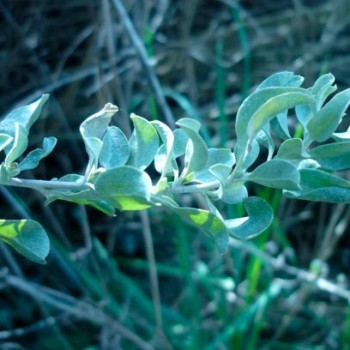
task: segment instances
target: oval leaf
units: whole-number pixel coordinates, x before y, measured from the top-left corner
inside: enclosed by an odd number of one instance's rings
[[[248,180],[268,187],[286,189],[295,190],[299,189],[299,185],[300,177],[299,172],[295,166],[291,163],[284,160],[274,159],[265,163],[264,163],[259,166],[249,175]]]
[[[45,259],[49,253],[50,245],[48,237],[44,229],[38,222],[31,220],[0,220],[0,239],[11,246],[26,258],[34,262],[41,264],[46,264]]]
[[[337,143],[327,144],[316,147],[309,152],[310,156],[320,164],[323,168],[336,171],[348,169],[350,168],[350,141],[341,142]]]
[[[301,179],[300,183],[301,189],[300,191],[283,191],[284,195],[289,198],[294,198],[312,201],[319,201],[331,203],[350,203],[350,182],[331,174],[330,174],[318,169],[302,169],[300,172]]]
[[[146,119],[136,115],[132,113],[131,118],[134,125],[134,131],[129,141],[130,153],[130,157],[128,163],[133,166],[140,169],[146,169],[153,160],[157,152],[159,144],[159,138],[156,130],[152,124]]]
[[[130,151],[128,141],[124,133],[117,127],[112,126],[107,128],[107,130],[103,138],[103,143],[99,159],[100,164],[106,169],[124,165],[128,161]]]
[[[95,188],[101,198],[120,210],[140,210],[148,208],[152,205],[150,201],[152,185],[151,179],[149,177],[146,173],[138,169],[128,166],[122,166],[108,170],[98,176],[95,183]]]

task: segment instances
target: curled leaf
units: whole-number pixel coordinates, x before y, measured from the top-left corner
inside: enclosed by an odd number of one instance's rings
[[[232,236],[242,239],[246,239],[254,237],[261,233],[269,227],[272,222],[273,218],[273,211],[270,205],[266,201],[261,198],[257,197],[249,197],[244,201],[244,205],[248,214],[248,217],[241,218],[235,219],[225,220],[225,225],[227,226],[230,233]]]

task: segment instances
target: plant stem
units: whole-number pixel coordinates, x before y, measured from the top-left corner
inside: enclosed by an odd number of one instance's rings
[[[47,180],[24,179],[18,178],[11,178],[8,183],[3,183],[0,185],[8,185],[18,187],[22,187],[34,189],[38,190],[45,189],[72,190],[76,190],[93,189],[93,185],[84,181],[75,182],[69,181]]]

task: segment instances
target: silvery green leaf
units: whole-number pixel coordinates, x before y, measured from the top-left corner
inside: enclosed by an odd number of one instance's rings
[[[235,162],[234,154],[232,153],[231,149],[225,148],[208,148],[208,160],[206,164],[205,168],[195,173],[194,181],[201,182],[207,182],[215,180],[216,178],[212,171],[212,167],[218,165],[224,166],[226,170],[228,168],[230,173]]]
[[[235,204],[240,203],[248,197],[248,193],[247,189],[244,185],[244,182],[239,181],[236,181],[225,184],[223,187],[223,193],[221,199],[224,202],[230,204]]]
[[[308,123],[311,119],[313,117],[314,113],[313,109],[310,106],[303,104],[299,105],[298,104],[295,108],[295,111],[297,119],[304,129],[304,132],[307,133],[307,129],[306,128]]]
[[[253,139],[249,146],[247,150],[248,154],[247,152],[243,165],[244,170],[245,170],[251,166],[257,159],[259,155],[260,149],[259,143],[255,140],[257,139]],[[235,150],[236,152],[236,147]]]
[[[41,96],[41,98],[34,102],[28,105],[19,107],[8,114],[5,118],[1,120],[0,125],[0,133],[4,133],[10,136],[14,137],[15,133],[15,123],[20,124],[27,134],[29,133],[29,129],[33,124],[39,117],[43,106],[50,96],[46,94]]]
[[[91,172],[97,169],[100,153],[103,145],[102,140],[107,130],[109,124],[113,115],[118,111],[118,107],[117,107],[109,103],[108,102],[103,109],[89,117],[80,125],[80,132],[83,138],[85,145],[86,150],[89,157],[89,162],[86,171],[86,176],[89,176]]]
[[[14,138],[9,135],[5,134],[0,134],[0,151],[4,150],[6,146],[7,146],[11,143],[13,139]]]
[[[193,119],[188,118],[184,118],[177,121],[176,124],[186,133],[190,140],[187,143],[185,154],[185,163],[184,176],[193,172],[201,170],[206,164],[208,159],[208,150],[206,145],[204,141],[199,134],[200,124],[199,122]]]
[[[286,140],[281,144],[275,157],[275,159],[281,159],[286,160],[292,162],[296,166],[299,162],[308,157],[308,156],[303,150],[303,144],[301,139],[297,138],[293,138],[293,139]]]
[[[120,210],[143,210],[153,205],[150,201],[151,196],[152,184],[150,177],[145,172],[130,166],[121,166],[105,171],[97,177],[95,184],[95,188],[98,194],[111,205]]]
[[[209,211],[202,209],[182,207],[175,206],[169,205],[169,206],[175,213],[179,215],[185,220],[193,224],[199,228],[203,230],[213,238],[219,252],[222,254],[227,250],[229,239],[228,231],[221,217]]]
[[[271,125],[271,130],[281,139],[287,139],[291,137],[288,126],[288,110],[285,111],[278,114],[277,114],[276,118],[272,119],[270,123]]]
[[[340,142],[322,145],[316,147],[309,151],[310,156],[320,164],[323,168],[336,171],[350,169],[350,141],[343,141],[345,142]]]
[[[9,149],[5,159],[5,165],[7,169],[11,168],[13,162],[17,160],[25,151],[27,149],[28,143],[28,139],[26,129],[20,124],[16,123],[15,122],[14,127],[15,132],[13,141],[10,145],[10,149]]]
[[[119,128],[114,126],[109,126],[103,137],[102,143],[103,143],[100,155],[99,156],[99,161],[102,167],[108,169],[126,164],[130,153],[128,141],[125,135]]]
[[[267,78],[261,83],[258,85],[257,90],[268,87],[298,87],[303,83],[304,79],[302,76],[296,75],[292,72],[284,71],[283,72],[279,72],[274,74]]]
[[[232,170],[232,166],[231,165],[223,164],[218,163],[213,165],[209,168],[209,172],[217,179],[221,182],[224,183],[228,178]]]
[[[165,174],[161,176],[163,177],[167,175],[167,174],[165,170],[166,169],[167,157],[166,146],[163,144],[159,147],[154,159],[154,166],[158,173]]]
[[[175,158],[179,157],[184,155],[186,151],[186,148],[189,138],[188,136],[183,129],[175,129],[174,132],[174,154]]]
[[[250,139],[253,139],[259,130],[274,117],[298,104],[304,103],[311,104],[314,102],[313,97],[306,89],[295,87],[268,87],[256,91],[245,99],[237,112],[236,125],[237,143],[235,147],[235,153],[237,162],[246,155],[247,146]]]
[[[257,90],[268,87],[300,87],[304,80],[303,76],[295,75],[294,73],[286,71],[287,72],[279,72],[269,77],[265,80],[258,86]],[[275,134],[282,139],[286,139],[291,137],[289,132],[288,125],[288,112],[287,110],[277,114],[276,119],[272,119],[271,124],[271,129]]]
[[[319,77],[315,82],[312,88],[311,87],[311,92],[315,95],[319,94],[319,93],[325,86],[327,87],[331,86],[334,82],[335,81],[335,77],[330,73],[326,74],[324,74]]]
[[[270,133],[269,128],[265,127],[263,129],[259,131],[256,137],[256,141],[260,144],[264,146],[268,151],[268,155],[267,158],[268,160],[272,158],[273,154],[274,154],[275,146],[273,139]]]
[[[148,167],[153,160],[157,152],[159,144],[159,139],[158,134],[156,130],[152,124],[146,119],[131,113],[130,119],[131,118],[134,125],[134,130],[131,137],[129,141],[130,155],[128,162],[128,164],[140,169],[144,169]]]
[[[312,119],[307,123],[308,136],[310,140],[314,140],[320,142],[322,142],[330,138],[337,128],[343,117],[350,103],[350,88],[339,93],[332,98],[322,109],[318,111]]]
[[[0,239],[11,246],[22,255],[32,261],[41,264],[46,264],[45,259],[49,253],[50,245],[48,237],[45,231],[41,225],[35,221],[31,220],[0,220]]]
[[[273,211],[270,205],[266,201],[261,198],[257,197],[248,197],[244,202],[248,217],[226,220],[225,219],[225,224],[229,231],[232,236],[242,239],[248,239],[256,236],[261,233],[269,227],[272,222],[273,218]]]
[[[299,189],[299,183],[300,179],[299,172],[295,166],[290,162],[283,160],[277,159],[273,159],[269,161],[260,165],[249,175],[248,180],[268,187],[286,189],[295,190]]]
[[[319,110],[322,106],[328,96],[337,90],[337,87],[331,85],[334,83],[335,79],[333,75],[329,73],[330,74],[325,74],[319,77],[312,88],[311,89],[311,93],[315,95],[316,97],[316,109]]]
[[[295,91],[287,91],[278,95],[272,97],[258,108],[254,113],[249,120],[247,127],[247,133],[249,138],[253,138],[270,120],[280,113],[291,108],[295,107],[297,105],[304,104],[312,106],[314,105],[314,98],[307,90],[300,88],[288,88],[292,90],[298,89]],[[276,88],[269,88],[272,89],[278,89]]]
[[[209,172],[212,176],[212,179],[215,179],[219,181],[218,187],[216,189],[208,191],[207,194],[213,199],[217,200],[222,198],[223,194],[223,187],[228,179],[230,174],[232,171],[232,167],[227,165],[221,164],[214,164],[209,168]],[[214,180],[209,180],[212,181]]]
[[[113,216],[115,213],[115,207],[111,205],[108,201],[103,199],[97,192],[92,189],[86,189],[78,191],[58,190],[46,190],[44,189],[39,191],[46,197],[46,203],[47,205],[57,200],[60,200],[77,204],[82,205],[89,205],[102,212],[107,215]],[[74,182],[74,176],[72,174],[59,179],[62,181],[70,181]],[[82,181],[85,177],[77,176],[78,181]]]
[[[10,175],[7,169],[6,168],[4,163],[0,164],[0,183],[3,184],[9,183],[8,182],[10,178]]]
[[[58,140],[54,137],[48,137],[43,139],[43,148],[41,149],[36,149],[30,152],[23,160],[18,166],[18,170],[20,171],[29,170],[33,169],[37,167],[41,159],[42,159],[48,156],[53,150]]]
[[[168,175],[172,175],[176,178],[178,174],[178,168],[177,164],[175,160],[174,151],[174,142],[175,138],[173,133],[169,127],[163,123],[159,121],[152,121],[151,123],[156,129],[163,143],[163,144],[158,150],[157,154],[155,158],[155,166],[156,170],[162,174],[161,178]]]
[[[64,189],[65,188],[57,189],[48,189],[44,188],[38,189],[43,195],[46,199],[45,204],[47,205],[57,200],[61,200],[81,205],[89,205],[102,212],[108,215],[114,215],[115,211],[115,208],[105,200],[91,187],[86,189],[81,190],[75,189],[73,192],[70,188]],[[62,181],[63,183],[70,182],[78,184],[82,184],[85,180],[84,176],[77,174],[69,174],[64,176],[56,181]]]
[[[301,191],[283,191],[284,195],[289,198],[294,198],[312,201],[318,201],[332,203],[350,203],[350,182],[341,178],[318,169],[300,169],[300,183]]]

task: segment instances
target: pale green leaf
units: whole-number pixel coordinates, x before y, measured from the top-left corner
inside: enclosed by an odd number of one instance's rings
[[[193,119],[187,118],[183,118],[175,123],[186,133],[189,138],[186,148],[185,157],[185,163],[184,176],[192,172],[201,170],[206,165],[208,158],[208,151],[207,146],[204,141],[199,134],[200,124],[199,122]]]
[[[144,172],[130,166],[121,166],[105,171],[97,177],[95,184],[95,188],[101,198],[120,210],[139,210],[148,208],[152,205],[150,201],[152,186],[151,178]]]
[[[300,177],[299,172],[295,166],[290,162],[283,160],[277,159],[273,159],[269,161],[260,165],[249,175],[248,180],[268,187],[286,189],[295,190],[299,189],[299,185]]]
[[[162,174],[161,178],[168,175],[172,175],[176,178],[178,174],[178,168],[177,164],[175,160],[174,149],[174,143],[175,137],[173,133],[169,127],[163,123],[159,121],[153,121],[151,122],[156,129],[163,143],[163,144],[158,150],[155,160],[155,167],[158,172]]]
[[[45,259],[49,253],[50,245],[48,237],[45,231],[41,225],[35,221],[31,220],[0,220],[0,239],[11,246],[25,257],[34,262],[42,264],[46,264]]]
[[[246,239],[254,237],[261,233],[269,227],[272,222],[273,218],[273,211],[270,205],[266,201],[261,198],[257,197],[248,197],[244,202],[245,208],[249,217],[225,220],[225,224],[228,228],[229,231],[232,236],[242,239]]]
[[[343,117],[350,103],[350,88],[339,93],[332,98],[322,109],[318,111],[312,119],[308,122],[307,127],[309,138],[311,140],[322,142],[330,138],[337,128]]]
[[[48,156],[53,150],[58,140],[54,137],[48,137],[43,139],[43,148],[41,149],[36,149],[30,152],[23,160],[18,166],[18,170],[21,171],[33,169],[37,167],[41,159],[42,159]]]
[[[272,119],[270,123],[271,125],[271,129],[279,138],[284,139],[282,140],[287,139],[291,137],[289,130],[288,123],[288,110],[285,111],[278,114],[277,114],[276,118]]]
[[[332,74],[328,73],[330,74],[325,74],[319,77],[311,89],[311,93],[315,95],[316,97],[316,109],[319,110],[322,106],[328,96],[337,90],[337,86],[332,86],[335,80],[335,78]]]
[[[174,206],[170,206],[170,208],[184,219],[198,227],[203,230],[213,238],[219,252],[223,254],[227,250],[229,239],[228,231],[221,217],[215,214],[203,209],[191,208],[186,208]]]
[[[286,72],[279,72],[272,75],[266,79],[258,86],[257,90],[268,87],[300,87],[304,80],[303,76],[296,75],[292,72],[284,71]],[[275,134],[279,136],[281,139],[285,139],[290,138],[290,135],[288,127],[288,112],[287,110],[277,114],[276,118],[271,120],[271,128]]]
[[[276,96],[273,96],[256,110],[249,120],[247,127],[247,133],[250,138],[252,138],[273,118],[280,113],[301,104],[312,106],[315,102],[313,97],[307,90],[300,88],[288,88],[291,89],[298,89],[298,91],[287,91]]]
[[[334,83],[335,79],[335,77],[330,73],[326,74],[324,74],[319,77],[315,82],[312,88],[311,87],[311,92],[315,95],[319,94],[322,89],[326,86],[328,87],[332,85]]]
[[[61,200],[81,205],[89,205],[106,214],[111,216],[115,214],[115,207],[110,204],[99,195],[92,187],[87,189],[81,190],[77,190],[73,191],[69,189],[48,189],[50,190],[44,188],[39,190],[46,198],[46,205],[47,205],[57,200]],[[84,182],[84,176],[77,174],[69,174],[60,178],[58,181],[67,182],[77,183],[78,184]]]
[[[302,160],[308,157],[308,156],[303,150],[303,144],[301,139],[297,138],[293,138],[293,139],[286,140],[281,144],[279,148],[276,156],[275,159],[281,159],[289,161],[293,164],[295,165],[299,164]]]
[[[152,123],[145,119],[132,113],[131,118],[134,125],[134,130],[131,137],[129,141],[130,153],[130,157],[128,161],[128,164],[140,169],[144,169],[148,167],[153,160],[157,152],[159,144],[159,139],[158,134]]]
[[[14,128],[15,128],[15,132],[13,141],[10,145],[11,148],[9,149],[5,159],[5,165],[7,169],[10,169],[13,162],[17,160],[25,151],[27,149],[28,143],[28,138],[27,133],[25,129],[21,124],[15,123]]]
[[[206,164],[205,168],[195,173],[194,179],[192,180],[199,182],[207,182],[215,180],[217,178],[212,171],[212,167],[218,165],[225,166],[225,169],[229,169],[230,173],[235,162],[234,154],[232,153],[231,149],[225,148],[208,148],[208,160]]]
[[[239,181],[236,181],[225,184],[223,187],[223,193],[221,199],[224,202],[230,204],[235,204],[240,203],[248,197],[248,192],[246,187],[245,187],[243,182]]]
[[[4,133],[10,136],[14,137],[15,133],[15,123],[20,124],[27,134],[29,133],[29,129],[33,124],[39,117],[43,106],[49,98],[49,94],[44,94],[41,98],[34,102],[28,105],[19,107],[8,114],[5,118],[1,120],[0,125],[0,133]]]
[[[230,165],[218,163],[213,165],[209,168],[209,172],[213,175],[215,179],[217,179],[223,183],[227,180],[232,170],[232,166]]]
[[[271,159],[273,155],[275,148],[274,140],[273,139],[271,135],[268,127],[264,127],[261,131],[259,131],[256,137],[256,141],[260,144],[264,146],[268,151],[268,154],[267,159]]]
[[[295,112],[297,119],[302,126],[303,126],[304,132],[306,135],[307,133],[307,125],[309,121],[310,121],[314,114],[314,112],[312,108],[310,106],[306,105],[298,105],[296,106],[295,107]]]
[[[0,151],[4,150],[6,146],[7,146],[12,142],[13,138],[13,137],[10,136],[5,134],[0,134]]]
[[[186,151],[186,147],[189,140],[189,138],[183,129],[175,129],[174,132],[174,154],[175,158],[179,157],[184,155]]]
[[[267,78],[261,83],[258,85],[257,90],[268,87],[298,87],[303,83],[304,79],[302,76],[296,75],[292,72],[286,71],[282,71],[284,72],[278,72],[272,75]]]
[[[318,201],[332,203],[350,203],[350,182],[341,178],[317,169],[300,169],[300,183],[301,191],[283,191],[284,195],[289,198],[294,198],[312,201]]]
[[[310,156],[320,164],[323,168],[336,171],[350,169],[350,141],[341,142],[328,144],[318,146],[309,151]]]
[[[103,137],[103,143],[100,155],[99,156],[99,162],[105,169],[109,169],[115,167],[125,165],[129,157],[130,152],[129,147],[128,141],[125,135],[119,128],[114,126],[109,126],[107,130]]]
[[[89,176],[91,171],[97,170],[100,153],[102,149],[102,140],[107,130],[109,124],[113,115],[118,111],[118,107],[117,107],[109,103],[108,102],[103,109],[89,117],[80,125],[80,132],[83,138],[85,145],[86,150],[89,157],[89,163],[86,170],[86,175]]]

